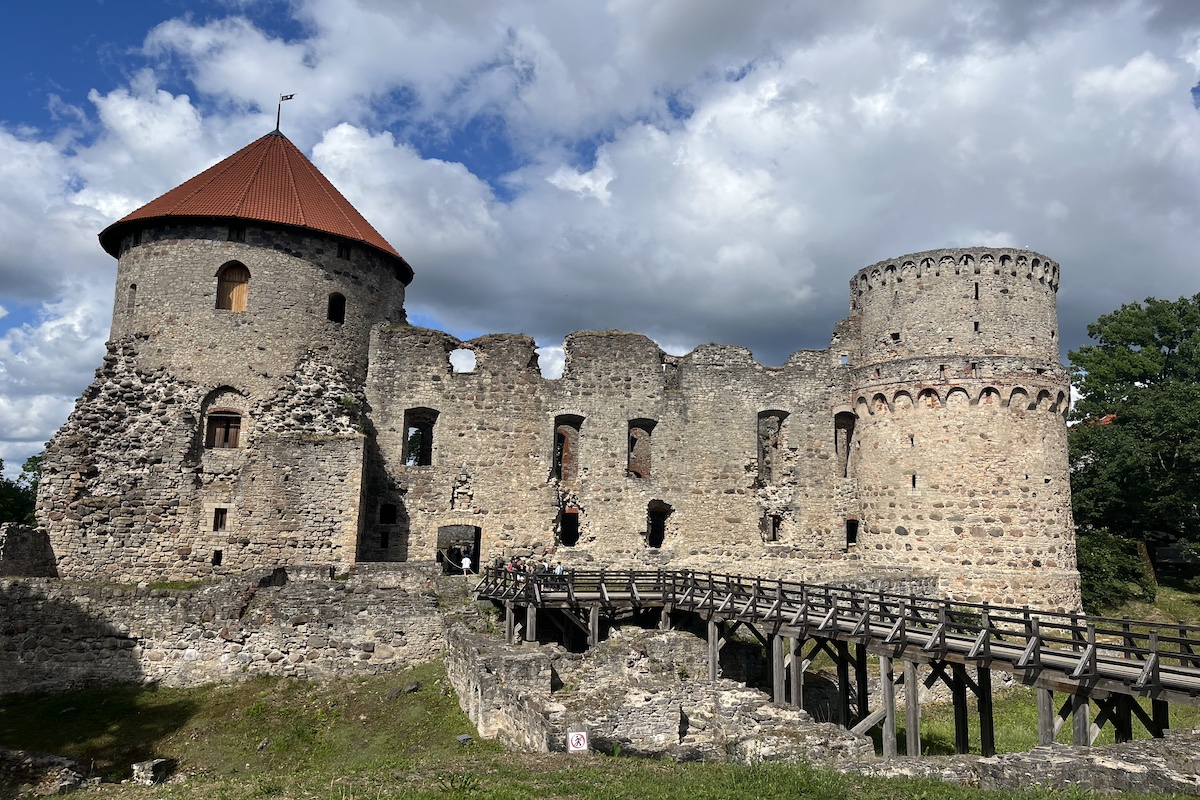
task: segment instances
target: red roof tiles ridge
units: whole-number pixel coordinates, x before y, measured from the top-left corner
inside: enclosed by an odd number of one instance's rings
[[[241,219],[294,226],[359,241],[401,261],[404,283],[411,281],[411,269],[398,253],[294,144],[278,131],[273,131],[108,226],[100,235],[101,244],[108,253],[117,256],[126,229],[136,221],[173,217]]]

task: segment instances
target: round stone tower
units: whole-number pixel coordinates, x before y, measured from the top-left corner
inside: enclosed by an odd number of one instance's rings
[[[1069,375],[1059,361],[1055,297],[1059,278],[1059,264],[1032,251],[1000,248],[965,248],[923,252],[881,262],[859,271],[851,282],[852,316],[860,335],[854,358],[855,443],[851,456],[860,512],[856,548],[867,563],[937,571],[950,597],[1013,604],[1035,596],[1043,607],[1078,608],[1079,599],[1070,498],[1065,416],[1069,405]]]
[[[292,143],[276,130],[109,226],[100,235],[101,246],[119,260],[109,354],[67,422],[48,445],[39,490],[38,521],[50,536],[62,577],[128,582],[205,578],[214,574],[301,565],[344,572],[356,559],[363,477],[370,464],[365,392],[372,328],[380,323],[404,323],[404,289],[414,274],[406,262]]]
[[[119,259],[111,340],[140,335],[147,339],[139,348],[141,365],[165,368],[178,377],[207,385],[230,385],[252,394],[259,394],[311,352],[360,383],[365,378],[370,327],[379,322],[404,322],[404,289],[414,275],[407,263],[288,139],[276,130],[108,227],[99,236],[105,250]]]

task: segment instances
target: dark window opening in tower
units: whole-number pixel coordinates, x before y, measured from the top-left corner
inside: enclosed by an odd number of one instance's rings
[[[135,313],[136,308],[137,284],[135,283],[131,283],[128,290],[126,301],[126,312],[131,315]]]
[[[910,447],[915,447],[915,436],[911,434],[908,436]]]
[[[339,242],[337,246],[337,258],[346,260],[350,259],[352,249],[350,244],[345,242]]]
[[[650,419],[630,420],[628,430],[627,475],[636,478],[649,478],[651,474],[652,446],[652,432],[656,423]]]
[[[228,241],[235,242],[245,242],[246,238],[246,227],[242,224],[230,224],[228,231]]]
[[[980,297],[979,288],[979,284],[977,281],[974,285],[974,299],[979,301]]]
[[[381,530],[379,540],[379,545],[381,549],[388,549],[390,544],[390,532],[387,530]]]
[[[142,229],[138,229],[133,232],[131,236],[130,245],[131,247],[140,245],[142,241],[143,233]]]
[[[405,466],[431,466],[434,440],[434,428],[438,415],[437,411],[427,408],[412,408],[405,411],[404,425],[406,433],[405,448]]]
[[[222,267],[218,274],[216,308],[236,312],[245,312],[248,307],[248,286],[250,278],[249,270],[243,265],[235,261]]]
[[[647,526],[646,533],[647,545],[652,548],[661,548],[665,538],[667,521],[674,509],[669,505],[659,500],[651,500],[647,508]]]
[[[378,522],[382,525],[392,525],[396,524],[398,519],[397,508],[396,504],[384,503],[379,506]]]
[[[782,467],[780,455],[786,433],[785,424],[787,413],[782,411],[763,411],[758,413],[757,430],[758,481],[763,484],[773,484],[780,478]]]
[[[973,325],[974,331],[976,333],[980,332],[980,323],[975,321]]]
[[[239,447],[241,420],[241,414],[230,412],[210,412],[208,416],[205,437],[205,447],[210,449],[235,448]]]
[[[857,416],[851,412],[842,411],[834,415],[834,443],[835,451],[838,461],[838,470],[841,477],[849,477],[849,464],[850,444],[853,439]]]
[[[765,514],[761,521],[761,533],[763,541],[770,542],[778,541],[782,523],[782,516],[777,514]]]
[[[845,520],[845,540],[847,549],[857,544],[857,540],[859,528],[859,521],[856,519],[848,519]]]
[[[551,474],[553,478],[565,482],[575,481],[578,477],[578,454],[579,440],[583,418],[575,415],[560,415],[555,418],[554,438]]]
[[[914,472],[911,476],[911,488],[916,490],[917,486],[917,476]]]
[[[939,380],[944,380],[945,378],[946,366],[943,364],[939,366]]]
[[[228,508],[219,507],[213,509],[213,514],[212,531],[218,532],[227,530],[228,516]]]
[[[338,324],[343,324],[345,320],[346,302],[345,296],[336,292],[329,295],[327,307],[327,319]]]
[[[898,332],[892,332],[890,335],[893,343],[899,343],[901,340],[901,334]]]
[[[216,566],[221,566],[223,559],[223,551],[218,549],[213,551],[211,559],[211,565],[215,567]]]
[[[579,509],[563,507],[560,511],[558,523],[559,531],[559,541],[563,546],[574,547],[578,542],[580,534]]]

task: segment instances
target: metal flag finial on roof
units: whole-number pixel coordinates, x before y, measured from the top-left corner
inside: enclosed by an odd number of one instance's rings
[[[281,94],[277,106],[277,115],[275,132],[280,133],[280,119],[282,102],[290,100],[294,98],[295,94],[289,94],[285,95]]]

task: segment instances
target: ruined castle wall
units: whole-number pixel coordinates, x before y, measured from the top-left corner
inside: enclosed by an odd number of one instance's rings
[[[433,559],[438,526],[468,523],[482,528],[484,560],[522,548],[544,553],[562,539],[560,510],[578,513],[579,537],[575,545],[558,547],[554,557],[629,566],[667,563],[733,570],[732,559],[761,559],[765,554],[839,554],[844,548],[844,523],[836,501],[845,484],[835,447],[834,409],[848,391],[850,371],[824,351],[797,353],[781,368],[764,368],[743,348],[706,346],[683,358],[669,357],[645,336],[617,332],[572,334],[565,343],[566,365],[562,379],[546,380],[537,372],[533,342],[526,337],[498,336],[462,343],[440,332],[396,327],[377,331],[367,391],[381,462],[395,489],[382,488],[366,501],[368,516],[380,502],[402,506],[397,525],[407,528],[407,558]],[[436,410],[431,465],[407,466],[405,411],[419,408]],[[773,409],[786,417],[768,475],[760,475],[759,414]],[[577,419],[578,435],[570,446],[574,466],[558,476],[555,469],[555,420]],[[638,474],[629,469],[630,422],[649,428],[649,453]],[[474,372],[453,373],[447,355],[459,346],[476,352]],[[661,548],[651,539],[648,516],[651,507],[666,512]],[[764,543],[763,518],[776,514],[775,541]],[[362,550],[376,536],[367,526]]]
[[[345,571],[355,560],[364,442],[360,433],[362,397],[336,369],[306,360],[274,385],[274,392],[257,403],[246,398],[242,448],[204,448],[202,387],[176,377],[163,367],[144,369],[140,349],[150,345],[138,335],[112,345],[103,365],[66,423],[48,444],[39,489],[38,520],[56,555],[60,576],[84,580],[122,582],[192,580],[283,564],[323,563]]]
[[[211,387],[227,384],[257,399],[268,394],[274,380],[289,373],[304,354],[315,351],[360,382],[365,375],[370,328],[378,322],[403,322],[404,284],[396,277],[385,257],[366,246],[351,246],[348,259],[337,257],[339,240],[317,234],[251,224],[244,226],[245,241],[230,241],[228,224],[155,224],[139,232],[140,243],[128,246],[119,259],[111,339],[116,340],[137,333],[148,336],[141,354],[146,368],[165,367],[179,378]],[[250,270],[246,311],[217,309],[218,272],[233,261]],[[336,292],[346,297],[344,323],[328,320],[329,295]]]
[[[87,685],[154,682],[169,686],[191,686],[270,675],[323,679],[378,673],[439,658],[446,650],[430,570],[395,564],[386,575],[340,580],[318,579],[294,569],[291,578],[281,572],[262,581],[231,580],[187,590],[160,590],[143,587],[83,585],[42,579],[0,580],[0,692],[61,691]]]

